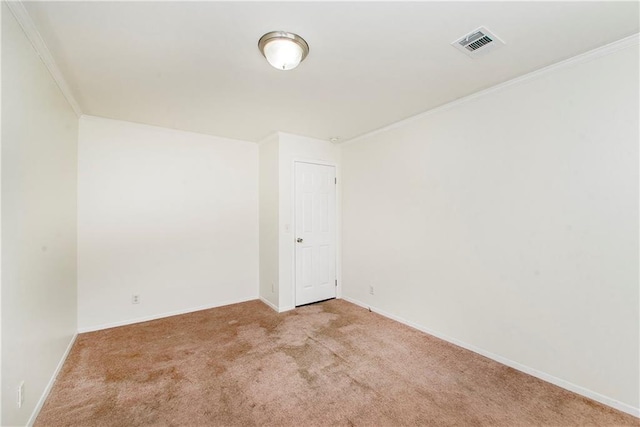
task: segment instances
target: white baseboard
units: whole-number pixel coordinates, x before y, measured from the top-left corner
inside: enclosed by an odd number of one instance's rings
[[[258,298],[254,296],[253,297],[219,302],[212,304],[195,307],[187,309],[179,310],[131,319],[115,322],[92,326],[79,328],[77,333],[84,333],[107,329],[115,327],[123,326],[155,320],[168,317],[190,313],[203,310],[220,307],[233,304],[255,300]]]
[[[280,308],[274,304],[262,297],[260,297],[260,300],[271,308],[275,311],[279,313],[281,313],[295,309],[295,306],[286,307]]]
[[[37,417],[51,391],[52,388],[75,342],[78,335],[76,332],[71,339],[56,368],[35,407],[27,423],[27,426],[31,426],[34,424]]]
[[[288,311],[294,310],[297,307],[293,306],[287,306],[289,307],[285,307],[279,308],[278,312],[281,313]]]
[[[355,299],[343,296],[342,299],[362,307],[367,308],[376,313],[448,342],[476,353],[510,367],[560,387],[636,417],[640,418],[640,409],[601,394],[557,377],[530,367],[464,342],[429,329],[395,315],[389,313]]]
[[[277,306],[261,296],[258,298],[265,304],[275,311],[278,312],[279,312],[278,308]]]

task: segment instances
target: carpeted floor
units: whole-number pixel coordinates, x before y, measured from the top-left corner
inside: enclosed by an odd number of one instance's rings
[[[637,419],[385,318],[342,300],[331,300],[278,315],[259,300],[128,326],[80,335],[36,422],[36,426],[132,426],[141,425],[208,426],[265,425],[281,426],[354,425],[384,426],[405,425],[496,425],[511,426],[534,425],[639,425]]]

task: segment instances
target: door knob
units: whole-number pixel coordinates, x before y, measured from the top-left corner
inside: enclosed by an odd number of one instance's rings
[[[302,238],[298,238],[295,240],[299,243],[302,243],[303,241],[303,239]]]

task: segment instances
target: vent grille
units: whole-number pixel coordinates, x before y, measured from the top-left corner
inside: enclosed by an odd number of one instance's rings
[[[467,50],[474,51],[479,48],[480,48],[485,45],[492,42],[492,40],[489,36],[483,35],[482,36],[482,37],[475,41],[471,43],[467,44],[465,46]]]
[[[504,42],[486,29],[486,28],[482,27],[452,43],[453,46],[470,56],[474,57],[481,53],[484,53],[497,47],[504,45]]]

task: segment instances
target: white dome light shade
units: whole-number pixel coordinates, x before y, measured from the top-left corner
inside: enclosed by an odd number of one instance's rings
[[[306,42],[300,36],[290,33],[276,31],[265,34],[259,41],[259,48],[269,63],[275,68],[282,70],[290,70],[296,68],[299,64],[308,55],[309,48]]]
[[[288,70],[292,69],[298,66],[302,58],[302,50],[299,45],[288,39],[274,39],[266,44],[264,50],[264,54],[268,62],[277,69]]]

